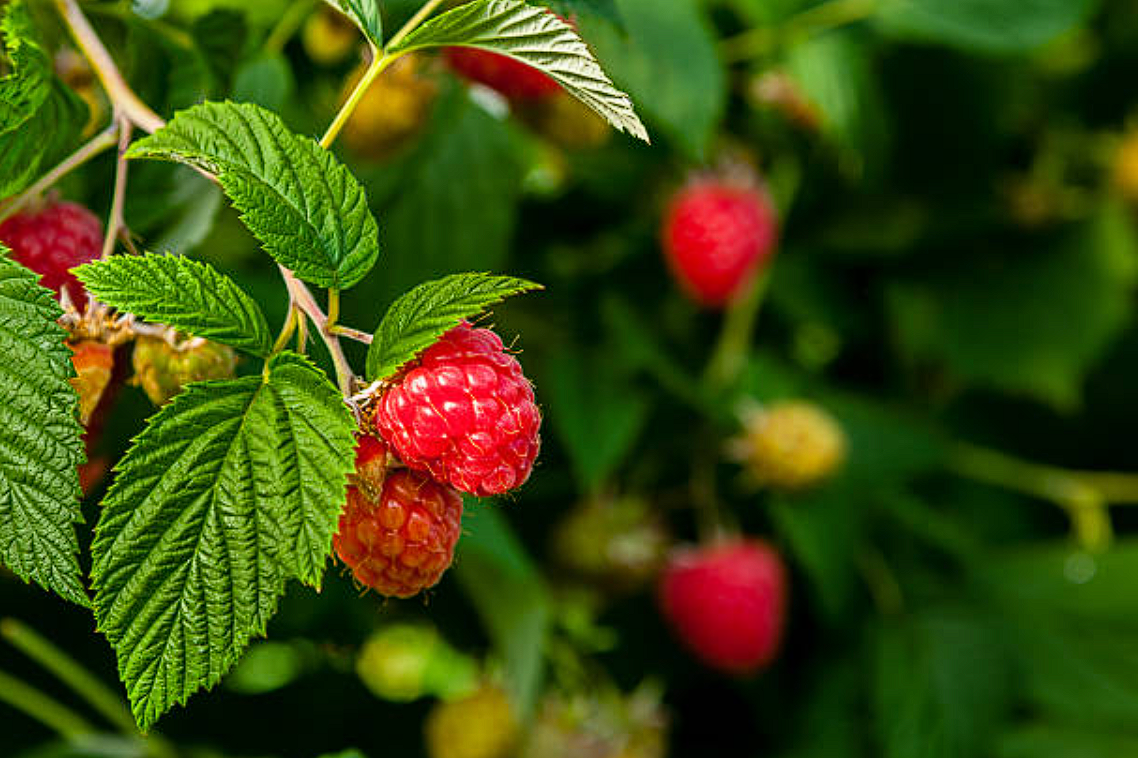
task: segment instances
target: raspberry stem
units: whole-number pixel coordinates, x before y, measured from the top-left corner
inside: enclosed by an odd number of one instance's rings
[[[744,293],[729,306],[716,346],[707,366],[704,381],[710,390],[719,390],[730,386],[738,376],[750,354],[750,344],[769,283],[769,268],[757,274]]]
[[[1085,548],[1099,550],[1108,546],[1112,538],[1108,505],[1138,504],[1138,475],[1112,472],[1092,472],[1073,470],[1026,461],[1004,453],[965,443],[957,443],[949,453],[947,464],[950,470],[963,477],[1002,487],[1053,502],[1067,512],[1076,535]]]
[[[113,106],[133,123],[148,133],[153,133],[164,126],[164,120],[145,104],[133,91],[122,76],[112,57],[85,16],[75,0],[54,0],[55,6],[84,55],[88,60]]]
[[[116,144],[118,138],[119,124],[114,122],[65,159],[22,193],[7,201],[0,209],[0,222],[22,209],[29,201],[41,195],[69,173]]]
[[[383,50],[374,52],[372,61],[325,133],[320,142],[321,146],[327,149],[331,147],[370,87],[382,72],[404,53],[387,53],[430,16],[443,0],[427,0],[413,16],[398,30],[384,46]]]
[[[125,229],[124,209],[128,170],[128,163],[126,157],[126,152],[129,147],[133,129],[133,123],[126,117],[118,117],[120,121],[113,200],[108,220],[105,239],[101,255],[101,259],[106,259],[113,253],[116,240],[121,231]]]

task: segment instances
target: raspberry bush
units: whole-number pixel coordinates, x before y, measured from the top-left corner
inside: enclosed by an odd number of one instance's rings
[[[1138,751],[1138,673],[1135,669],[1138,469],[1133,453],[1138,237],[1138,14],[1127,0],[0,0],[0,757],[28,758],[380,758],[387,755],[504,758],[1127,756]]]

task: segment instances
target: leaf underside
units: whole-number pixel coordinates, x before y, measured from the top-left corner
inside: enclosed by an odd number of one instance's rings
[[[569,93],[593,109],[616,128],[647,142],[649,138],[645,127],[636,114],[630,98],[616,87],[604,72],[587,46],[572,26],[544,8],[531,6],[520,0],[474,0],[428,21],[387,52],[408,52],[416,49],[453,46],[474,47],[506,55],[541,70],[559,83]]]

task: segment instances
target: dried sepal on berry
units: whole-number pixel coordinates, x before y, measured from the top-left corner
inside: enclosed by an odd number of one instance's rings
[[[89,424],[93,414],[111,381],[114,369],[114,350],[110,345],[92,340],[82,340],[68,343],[73,353],[72,362],[77,374],[70,380],[79,397],[79,413],[81,423],[85,426]]]

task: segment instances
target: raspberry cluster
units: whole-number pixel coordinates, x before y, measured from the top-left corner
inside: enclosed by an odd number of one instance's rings
[[[357,449],[356,474],[333,546],[360,583],[388,596],[407,597],[434,585],[450,564],[461,527],[462,494],[485,496],[504,494],[527,481],[540,448],[540,415],[532,388],[516,358],[509,354],[497,334],[462,322],[399,373],[378,398],[372,420],[379,436],[362,434]]]

